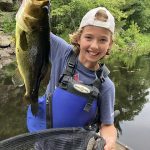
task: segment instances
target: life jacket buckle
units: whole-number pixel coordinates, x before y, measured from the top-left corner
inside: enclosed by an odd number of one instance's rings
[[[89,112],[92,105],[91,103],[87,103],[84,108],[84,111]]]
[[[68,66],[72,68],[76,67],[75,66],[74,64],[70,63],[68,63]]]

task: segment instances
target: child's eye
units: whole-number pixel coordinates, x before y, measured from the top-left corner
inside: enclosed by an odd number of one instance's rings
[[[89,40],[93,38],[90,36],[85,36],[85,38]]]
[[[107,42],[107,39],[103,38],[99,40],[101,41],[99,42]]]

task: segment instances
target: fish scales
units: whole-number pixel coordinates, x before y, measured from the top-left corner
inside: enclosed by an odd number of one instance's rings
[[[31,110],[34,115],[38,112],[38,93],[40,85],[41,80],[43,79],[46,74],[48,68],[49,60],[50,45],[49,36],[50,29],[49,28],[49,10],[48,12],[49,6],[49,1],[47,0],[23,0],[22,4],[18,11],[16,15],[16,56],[18,67],[19,70],[24,82],[26,91],[23,99],[27,104],[31,104]]]

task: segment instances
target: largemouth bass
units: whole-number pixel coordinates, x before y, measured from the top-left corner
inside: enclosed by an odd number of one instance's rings
[[[23,99],[27,104],[31,104],[31,110],[34,116],[38,111],[38,93],[41,81],[45,75],[46,74],[49,62],[50,43],[49,36],[50,29],[49,28],[49,10],[48,12],[49,6],[49,0],[23,0],[22,4],[18,11],[16,15],[16,56],[18,67],[19,70],[24,82],[26,91]]]

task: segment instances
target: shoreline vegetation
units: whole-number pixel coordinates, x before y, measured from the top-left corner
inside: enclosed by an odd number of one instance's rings
[[[100,4],[110,9],[113,13],[116,19],[116,33],[113,48],[110,57],[107,59],[105,59],[107,64],[113,64],[117,71],[114,71],[112,76],[116,86],[116,90],[119,93],[125,93],[118,96],[116,100],[116,109],[118,109],[117,105],[118,106],[125,108],[130,111],[125,114],[125,120],[132,120],[134,116],[138,114],[142,109],[146,99],[141,100],[146,94],[142,92],[149,84],[148,79],[146,79],[147,74],[149,65],[145,66],[141,69],[133,70],[132,69],[135,64],[137,59],[144,55],[150,56],[150,45],[149,47],[150,39],[150,1],[145,0],[141,1],[135,0],[92,0],[51,0],[51,4],[52,8],[51,13],[51,31],[60,36],[69,42],[68,36],[72,31],[76,30],[84,13],[88,10]],[[22,133],[26,132],[26,124],[24,119],[26,115],[26,107],[22,107],[21,99],[24,92],[24,87],[20,88],[14,87],[12,81],[12,77],[16,68],[15,51],[15,16],[17,11],[19,7],[19,4],[15,4],[15,1],[17,2],[22,0],[14,0],[14,5],[11,11],[5,11],[0,9],[0,39],[2,39],[8,47],[4,48],[0,48],[0,70],[1,108],[2,110],[0,116],[2,116],[1,120],[1,136],[6,139],[6,138]],[[10,37],[8,43],[4,38],[5,34],[9,37]],[[122,100],[122,105],[120,105],[119,100]],[[41,89],[41,93],[46,90]],[[9,120],[4,116],[9,116]],[[131,73],[135,70],[135,74]],[[140,73],[140,77],[137,78],[137,77]],[[134,80],[131,80],[131,75]],[[144,81],[141,76],[144,76]],[[120,63],[113,63],[118,61]],[[121,70],[118,69],[120,66]],[[7,132],[6,129],[6,124],[7,126]],[[144,60],[142,63],[146,62]],[[5,64],[9,64],[6,66]]]
[[[113,47],[111,52],[111,56],[106,60],[110,62],[113,61],[118,60],[124,63],[129,68],[133,66],[136,59],[141,56],[150,54],[150,45],[149,47],[150,39],[150,19],[148,19],[150,16],[150,9],[149,11],[150,2],[148,1],[139,2],[138,0],[117,0],[109,1],[105,2],[104,0],[90,1],[92,0],[83,1],[85,0],[59,0],[56,2],[55,0],[51,0],[51,14],[50,12],[51,20],[51,31],[63,38],[69,42],[69,34],[76,30],[84,13],[88,10],[94,7],[98,7],[99,5],[103,6],[107,8],[112,12],[115,17],[116,21],[116,33]],[[20,5],[15,2],[11,12],[4,11],[0,10],[0,35],[2,31],[6,34],[11,35],[13,40],[11,41],[15,42],[15,15]],[[147,14],[143,17],[141,16]]]

